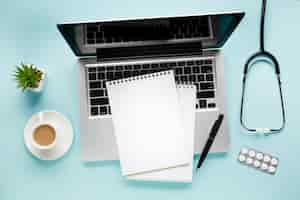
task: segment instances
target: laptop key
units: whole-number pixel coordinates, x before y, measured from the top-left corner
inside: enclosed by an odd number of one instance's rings
[[[101,72],[99,73],[98,74],[98,79],[101,80],[105,79],[105,73]]]
[[[91,107],[91,111],[90,109],[91,115],[95,116],[93,115],[98,115],[98,107]]]
[[[149,69],[150,67],[150,65],[148,64],[143,64],[142,68],[143,66],[143,69]]]
[[[194,61],[187,61],[187,65],[194,65]]]
[[[139,71],[133,71],[132,76],[138,76],[139,75]]]
[[[89,80],[96,80],[96,73],[89,73],[88,76]]]
[[[200,67],[198,66],[194,66],[193,69],[193,73],[200,73]]]
[[[176,64],[177,63],[173,62],[168,65],[172,68],[176,66]]]
[[[168,63],[161,63],[160,66],[161,68],[166,69],[168,68]]]
[[[205,80],[205,78],[203,74],[199,75],[198,74],[197,78],[199,82],[201,82]]]
[[[206,83],[202,82],[204,83],[200,83],[200,88],[201,90],[214,89],[214,85],[213,82],[204,82]]]
[[[107,108],[107,113],[110,114],[111,114],[111,109],[109,105]]]
[[[96,81],[98,82],[90,82],[89,84],[89,88],[101,88],[101,84],[102,85],[100,81]]]
[[[197,60],[196,63],[198,65],[202,65],[203,64],[203,60]]]
[[[178,63],[179,66],[184,66],[185,64],[185,62],[183,61],[179,62]]]
[[[213,74],[206,74],[206,81],[214,81],[214,79]]]
[[[133,66],[134,70],[138,70],[141,69],[141,66],[139,65],[135,65]]]
[[[88,72],[96,72],[96,68],[94,67],[89,67],[88,70]]]
[[[91,106],[92,105],[105,105],[109,104],[108,98],[92,98],[94,99],[90,99]]]
[[[89,91],[90,95],[90,97],[99,97],[104,96],[104,90],[100,89],[96,90],[91,90]]]
[[[102,81],[102,85],[101,83],[102,87],[102,88],[106,89],[106,81]]]
[[[140,75],[148,74],[149,72],[146,70],[141,70],[140,73]]]
[[[171,66],[171,64],[173,63],[169,62],[167,63],[165,64],[167,64],[167,68],[170,69],[171,69],[172,64]]]
[[[202,108],[206,108],[207,106],[207,101],[205,99],[201,99],[200,101],[199,99],[199,107]]]
[[[185,67],[184,70],[184,74],[191,74],[191,68],[189,67]]]
[[[183,73],[183,69],[181,68],[176,68],[175,71],[176,76],[177,75],[181,75]]]
[[[105,106],[101,106],[100,109],[100,115],[104,115],[107,114],[107,108]]]
[[[159,64],[155,63],[150,65],[152,66],[151,67],[154,69],[155,69],[159,68]]]
[[[201,72],[204,73],[212,73],[213,69],[212,70],[212,66],[207,65],[203,65],[201,68]]]
[[[197,92],[197,97],[198,99],[203,98],[214,98],[215,96],[215,95],[214,91],[200,91],[202,92]]]
[[[216,106],[216,104],[214,103],[209,103],[208,106],[208,108],[215,108]]]
[[[107,80],[111,80],[114,79],[114,73],[110,71],[106,73],[106,76]]]
[[[119,79],[123,78],[123,76],[122,72],[118,71],[115,73],[115,79]]]
[[[196,82],[196,75],[190,75],[189,78],[189,82]]]
[[[130,72],[132,71],[124,71],[124,77],[126,78],[130,77],[132,73]]]
[[[126,65],[125,68],[125,70],[132,70],[132,66],[130,65]]]
[[[181,76],[180,80],[183,82],[187,82],[188,81],[188,77],[186,76]]]
[[[123,70],[124,67],[122,65],[118,65],[117,67],[116,65],[116,70],[119,71]]]
[[[114,67],[112,66],[110,66],[105,69],[108,71],[113,71],[114,69]]]
[[[206,60],[205,59],[204,64],[212,64],[212,60]]]
[[[105,67],[97,67],[97,71],[100,72],[104,72],[105,71]]]

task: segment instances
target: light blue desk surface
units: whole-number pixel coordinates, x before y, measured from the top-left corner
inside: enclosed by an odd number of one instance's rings
[[[246,1],[224,0],[213,1],[205,0],[198,1],[194,0],[154,0],[148,1],[134,0],[128,1],[106,0],[68,1],[58,0],[44,1],[32,0],[26,1],[0,0],[0,81],[1,101],[0,130],[0,200],[69,199],[185,199],[279,199],[300,199],[300,158],[299,106],[300,102],[299,88],[300,72],[299,60],[300,32],[300,0],[269,1],[266,23],[266,48],[277,56],[282,68],[283,90],[286,102],[287,122],[286,129],[278,135],[267,137],[247,136],[239,123],[239,115],[243,64],[248,56],[258,49],[259,21],[261,0]],[[201,170],[194,174],[194,182],[188,185],[179,184],[128,182],[122,178],[118,162],[100,162],[93,164],[87,164],[81,161],[81,153],[79,127],[79,111],[77,87],[77,60],[56,28],[56,24],[65,21],[104,19],[124,17],[129,18],[150,16],[185,15],[218,11],[231,11],[240,10],[247,12],[245,18],[223,48],[226,71],[225,75],[228,112],[231,140],[231,146],[227,155],[210,155]],[[28,118],[34,113],[45,109],[60,111],[72,121],[75,132],[75,140],[71,150],[63,159],[53,162],[42,162],[32,157],[25,148],[23,142],[23,129]],[[278,95],[272,68],[262,65],[254,70],[249,80],[249,107],[247,107],[247,116],[249,124],[265,127],[278,124],[280,120]],[[42,96],[38,98],[18,91],[11,75],[15,65],[23,61],[41,66],[48,72],[48,83]],[[245,145],[274,154],[280,158],[279,170],[274,177],[237,164],[236,157],[240,148]]]

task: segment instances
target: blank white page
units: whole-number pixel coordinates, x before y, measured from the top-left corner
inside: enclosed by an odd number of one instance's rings
[[[195,108],[196,98],[196,89],[194,85],[179,85],[177,87],[180,106],[182,111],[183,125],[185,133],[185,142],[186,148],[189,153],[189,164],[185,166],[180,166],[172,168],[166,169],[134,175],[127,176],[128,179],[133,180],[161,181],[184,182],[188,183],[192,182],[193,172],[193,166],[194,146],[195,116],[196,112]]]
[[[185,147],[185,137],[180,112],[181,112],[175,83],[173,71],[167,71],[139,76],[131,78],[108,82],[106,83],[110,102],[115,135],[119,154],[122,174],[123,176],[182,165],[188,164],[189,160],[189,154]]]

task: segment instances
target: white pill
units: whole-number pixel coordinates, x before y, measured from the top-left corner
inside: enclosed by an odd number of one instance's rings
[[[265,155],[263,159],[265,163],[266,162],[270,162],[271,158],[269,155]]]
[[[256,168],[260,167],[261,163],[260,161],[256,160],[255,160],[253,164],[255,168],[256,166]]]
[[[261,168],[263,170],[267,170],[268,169],[268,165],[266,163],[262,163]]]
[[[253,163],[253,159],[251,158],[247,158],[246,163],[249,165]]]
[[[256,154],[254,150],[250,150],[249,152],[249,156],[253,158],[253,156],[254,158]]]
[[[273,173],[277,170],[276,169],[274,166],[270,166],[268,170],[268,172]]]
[[[244,148],[241,149],[241,153],[243,154],[247,154],[248,153],[248,149],[244,147]]]
[[[261,160],[263,159],[263,154],[261,153],[257,153],[256,155],[256,159]]]
[[[240,162],[244,162],[246,159],[246,157],[245,156],[241,154],[240,156],[239,154],[239,160]]]
[[[272,166],[273,165],[277,165],[278,164],[278,160],[276,158],[272,158],[271,161]]]

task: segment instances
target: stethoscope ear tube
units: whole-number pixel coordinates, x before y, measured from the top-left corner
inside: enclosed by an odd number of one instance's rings
[[[280,69],[279,64],[275,57],[270,53],[264,50],[262,51],[257,52],[248,58],[244,67],[244,75],[247,74],[249,69],[252,65],[253,62],[254,64],[256,60],[264,58],[271,61],[271,63],[273,63],[275,70],[275,72],[278,76],[280,73]]]
[[[255,134],[253,133],[268,135],[280,132],[284,129],[286,120],[285,117],[285,111],[283,97],[282,93],[281,82],[279,64],[275,57],[270,53],[265,51],[261,51],[254,54],[247,60],[245,65],[244,67],[242,93],[241,103],[240,118],[240,122],[243,128],[244,128],[250,133]],[[248,128],[243,119],[244,101],[245,90],[246,88],[247,77],[250,67],[255,63],[261,59],[266,59],[270,61],[274,67],[277,78],[280,95],[281,104],[282,122],[280,126],[281,127],[277,129],[269,128]]]

